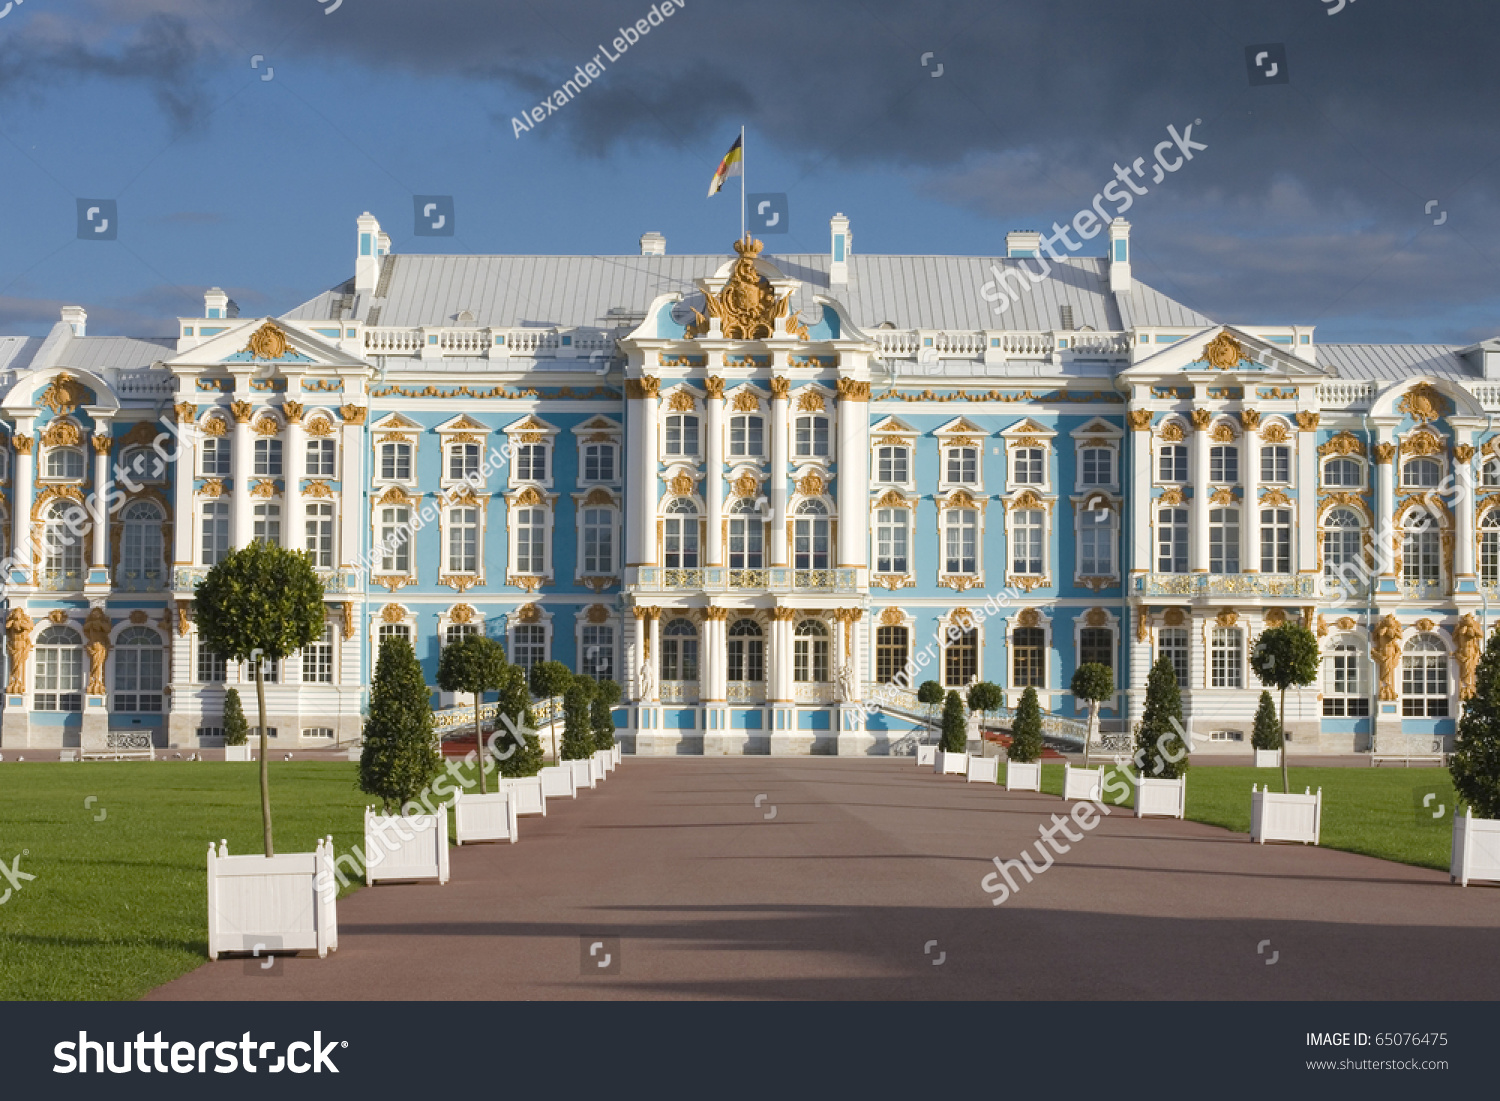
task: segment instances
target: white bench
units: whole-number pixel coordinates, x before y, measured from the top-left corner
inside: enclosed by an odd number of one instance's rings
[[[1447,753],[1407,754],[1378,754],[1372,753],[1370,759],[1371,768],[1386,763],[1399,763],[1408,768],[1414,763],[1441,767],[1446,765]]]
[[[155,760],[155,754],[154,747],[134,749],[116,749],[81,751],[78,758],[80,761],[99,760],[111,760],[115,761],[132,760]]]

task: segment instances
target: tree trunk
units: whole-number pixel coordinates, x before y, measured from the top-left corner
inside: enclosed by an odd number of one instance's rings
[[[475,710],[474,723],[478,754],[480,795],[487,795],[486,767],[488,762],[488,756],[484,742],[480,717],[480,710],[482,698],[482,693],[477,690],[474,694],[474,706]]]
[[[259,776],[261,807],[265,856],[270,857],[274,855],[271,808],[269,796],[267,718],[263,676],[263,660],[255,660],[255,677],[259,722],[259,749],[260,759]]]
[[[1090,754],[1092,742],[1097,732],[1099,708],[1099,701],[1090,701],[1090,717],[1085,739],[1083,768],[1089,768],[1091,759]]]
[[[1285,708],[1285,688],[1281,688],[1280,693],[1280,707],[1279,722],[1282,744],[1280,748],[1280,759],[1283,782],[1283,793],[1289,793],[1289,785],[1286,755],[1286,735],[1284,718]]]

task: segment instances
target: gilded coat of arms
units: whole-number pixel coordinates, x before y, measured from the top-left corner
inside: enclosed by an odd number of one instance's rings
[[[267,322],[252,334],[245,350],[259,359],[271,360],[278,359],[293,351],[283,330],[271,322]]]
[[[1214,368],[1224,370],[1234,368],[1244,356],[1242,347],[1238,341],[1225,330],[1204,346],[1202,357]]]
[[[689,338],[701,336],[709,330],[709,318],[718,317],[721,321],[721,332],[726,339],[747,340],[763,340],[773,336],[776,320],[788,316],[790,295],[778,298],[768,280],[757,272],[755,261],[764,246],[761,241],[746,237],[733,243],[738,256],[729,279],[718,293],[706,295],[706,315],[693,309],[694,319],[685,332]],[[788,317],[787,331],[806,339],[806,330],[796,322],[796,317]]]

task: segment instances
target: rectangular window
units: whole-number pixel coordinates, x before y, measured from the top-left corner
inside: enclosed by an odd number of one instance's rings
[[[1291,510],[1284,508],[1261,509],[1261,556],[1260,567],[1263,573],[1287,574],[1291,572]]]
[[[454,444],[448,448],[448,480],[459,481],[466,479],[472,474],[478,476],[480,469],[481,447],[477,444]]]
[[[382,645],[386,639],[401,639],[409,643],[411,642],[411,629],[408,624],[398,623],[396,624],[381,624],[378,630],[377,643]]]
[[[262,661],[261,666],[264,683],[269,684],[280,684],[279,677],[281,662],[267,659]],[[254,668],[250,662],[242,663],[242,681],[249,684],[253,685],[255,677]]]
[[[200,683],[223,683],[226,678],[226,663],[223,657],[212,652],[205,643],[200,640],[197,647],[196,681]]]
[[[1213,446],[1210,451],[1210,482],[1215,484],[1228,483],[1235,483],[1239,482],[1238,459],[1239,449],[1234,446]]]
[[[447,571],[458,573],[477,573],[478,530],[478,510],[473,508],[455,508],[448,511],[448,562]]]
[[[1369,715],[1369,699],[1363,692],[1361,672],[1366,662],[1364,656],[1352,645],[1344,643],[1335,645],[1326,658],[1324,695],[1322,712],[1325,717],[1363,717]]]
[[[969,509],[948,509],[944,513],[945,547],[944,572],[950,574],[973,574],[977,572],[977,511]]]
[[[334,564],[334,509],[331,503],[314,503],[307,506],[304,519],[305,535],[305,547],[315,568],[326,569],[332,568]]]
[[[1113,450],[1108,448],[1085,448],[1082,452],[1081,475],[1081,484],[1088,486],[1108,486],[1114,483],[1113,466]]]
[[[511,661],[526,670],[528,674],[534,665],[546,660],[546,649],[545,628],[539,625],[519,625],[514,628]]]
[[[214,566],[227,555],[230,547],[230,504],[225,501],[211,501],[202,506],[201,563],[206,566]]]
[[[1186,509],[1166,508],[1158,511],[1157,539],[1158,545],[1158,573],[1186,573],[1188,557],[1188,513]]]
[[[958,688],[969,685],[978,675],[978,648],[977,629],[970,629],[962,632],[944,648],[944,683],[946,687]]]
[[[605,443],[593,443],[584,446],[584,480],[591,482],[613,482],[615,478],[615,445]]]
[[[1099,663],[1114,671],[1114,630],[1107,628],[1082,628],[1079,637],[1079,663]]]
[[[1015,628],[1011,637],[1012,659],[1012,688],[1034,687],[1039,689],[1045,687],[1045,666],[1046,650],[1044,629],[1037,627]]]
[[[253,541],[274,546],[281,546],[281,506],[273,503],[261,503],[253,506]]]
[[[411,444],[395,442],[380,444],[380,479],[388,481],[408,481],[411,477]]]
[[[614,627],[607,625],[584,625],[581,635],[583,661],[581,672],[598,681],[612,680],[614,676],[615,660]]]
[[[200,443],[203,476],[228,476],[231,472],[231,458],[230,441],[223,437],[205,437]]]
[[[946,482],[960,484],[978,484],[978,466],[977,449],[970,447],[951,447],[946,450],[945,458]]]
[[[1238,574],[1240,570],[1240,538],[1239,509],[1217,508],[1210,510],[1210,557],[1209,572],[1216,574]]]
[[[906,447],[890,446],[882,446],[877,449],[877,481],[881,483],[894,483],[903,484],[909,481],[909,451]]]
[[[254,441],[253,473],[257,476],[278,477],[282,475],[282,444],[280,440],[268,438],[260,438]]]
[[[829,418],[822,416],[802,416],[796,418],[794,429],[794,455],[798,457],[825,457],[829,455]]]
[[[665,449],[667,456],[695,457],[699,452],[699,419],[694,415],[675,414],[667,416],[665,424]]]
[[[1011,569],[1014,574],[1039,575],[1045,573],[1044,548],[1044,513],[1040,510],[1027,509],[1014,513],[1011,530]]]
[[[320,640],[304,648],[302,652],[302,680],[306,683],[319,683],[330,684],[334,683],[334,647],[333,628],[331,624],[325,626],[325,630]]]
[[[1170,661],[1180,686],[1187,686],[1189,675],[1189,634],[1187,628],[1177,627],[1164,627],[1157,632],[1157,658],[1167,657]]]
[[[1441,548],[1440,533],[1431,527],[1424,527],[1418,530],[1408,530],[1403,533],[1402,550],[1402,576],[1405,583],[1419,585],[1433,585],[1439,583],[1441,576],[1440,554]]]
[[[519,574],[545,574],[545,549],[546,511],[539,508],[521,508],[516,511],[516,569]]]
[[[547,446],[542,444],[524,444],[514,448],[515,462],[515,476],[518,480],[529,481],[545,481],[547,477]]]
[[[1039,485],[1045,482],[1045,467],[1044,452],[1038,448],[1017,448],[1012,453],[1012,481],[1017,484]]]
[[[1214,688],[1243,688],[1243,634],[1238,628],[1216,628],[1212,630],[1210,654],[1210,686]]]
[[[409,509],[402,507],[386,507],[381,509],[381,517],[379,531],[381,563],[382,572],[408,574],[410,567],[409,547],[410,531]]]
[[[1111,577],[1116,573],[1114,561],[1116,541],[1115,513],[1091,508],[1080,515],[1080,573],[1087,577]]]
[[[584,509],[583,519],[584,553],[583,572],[587,574],[611,574],[613,570],[613,537],[614,531],[613,510],[601,508]]]
[[[878,683],[891,683],[904,669],[908,659],[908,629],[903,626],[879,626],[876,632],[876,679]]]
[[[311,477],[332,477],[336,475],[336,443],[331,439],[314,438],[307,441],[306,450],[306,476]]]
[[[908,573],[908,529],[906,520],[907,509],[881,509],[876,512],[876,569],[878,573],[903,574]]]
[[[729,454],[733,458],[750,457],[758,457],[764,455],[764,421],[762,417],[754,415],[736,415],[730,419]]]
[[[1158,454],[1158,482],[1185,482],[1188,478],[1188,449],[1184,444],[1161,445]]]
[[[1290,447],[1277,445],[1261,447],[1261,471],[1260,480],[1264,482],[1287,483],[1290,479]]]

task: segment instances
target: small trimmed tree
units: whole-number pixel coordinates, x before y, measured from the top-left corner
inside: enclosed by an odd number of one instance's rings
[[[963,702],[956,690],[949,690],[944,700],[941,723],[941,748],[944,753],[958,753],[965,752],[967,748],[967,730],[966,717]]]
[[[483,635],[471,634],[451,642],[442,649],[437,670],[437,684],[444,692],[470,692],[474,698],[474,729],[478,753],[480,794],[487,794],[487,773],[489,762],[483,735],[480,711],[484,693],[498,688],[507,662],[503,649],[498,642]],[[497,723],[497,729],[504,729]]]
[[[529,682],[530,690],[536,699],[545,701],[563,695],[572,682],[573,674],[566,664],[558,661],[547,661],[534,664],[530,671]],[[560,760],[557,741],[557,727],[555,713],[551,724],[553,759]]]
[[[564,733],[562,743],[562,757],[566,760],[588,759],[595,752],[590,716],[591,703],[595,693],[593,681],[585,677],[574,677],[563,693]]]
[[[225,746],[243,746],[247,743],[249,730],[237,689],[231,687],[226,692],[221,722]]]
[[[1260,696],[1252,732],[1252,747],[1258,750],[1275,750],[1282,748],[1282,735],[1274,701],[1268,691],[1263,690]]]
[[[1463,702],[1462,716],[1459,721],[1449,768],[1458,796],[1481,818],[1500,819],[1500,632],[1490,636],[1476,669],[1474,694]]]
[[[359,782],[361,790],[380,799],[387,814],[395,807],[398,813],[410,799],[422,792],[444,768],[434,731],[430,692],[409,641],[394,636],[381,642],[364,731],[364,745],[361,756]]]
[[[1099,713],[1102,702],[1111,698],[1114,693],[1114,683],[1113,670],[1106,664],[1095,662],[1086,662],[1079,665],[1074,674],[1070,686],[1075,699],[1086,701],[1089,707],[1089,721],[1084,750],[1084,768],[1089,767],[1092,743],[1098,735],[1099,723]]]
[[[1011,733],[1011,742],[1007,755],[1008,759],[1020,763],[1030,763],[1039,760],[1043,754],[1042,725],[1038,695],[1034,687],[1027,686],[1017,707]]]
[[[326,624],[323,583],[313,569],[308,554],[263,542],[253,542],[221,558],[194,590],[200,642],[227,661],[249,662],[254,670],[259,722],[259,775],[265,856],[274,855],[268,767],[267,719],[263,670],[265,663],[279,661],[323,637]]]
[[[531,707],[531,697],[525,672],[519,665],[507,664],[501,674],[497,707],[497,727],[504,727],[506,733],[496,740],[503,741],[508,737],[515,741],[512,729],[521,736],[521,741],[510,751],[500,756],[499,769],[501,776],[511,778],[535,776],[543,766],[545,757],[536,729],[536,719]]]
[[[1138,776],[1172,779],[1181,778],[1189,768],[1189,750],[1182,721],[1181,697],[1175,671],[1170,657],[1162,657],[1152,666],[1148,679],[1142,717],[1136,729],[1134,758]]]
[[[595,747],[599,750],[611,750],[615,743],[615,729],[613,709],[621,697],[621,686],[613,680],[602,680],[597,683],[592,701],[590,715]]]
[[[1002,709],[1004,705],[1004,693],[998,686],[990,682],[980,681],[970,686],[967,693],[967,706],[972,711],[980,711],[987,719],[990,712]]]
[[[1285,741],[1285,692],[1290,687],[1302,687],[1312,684],[1318,676],[1320,656],[1316,638],[1306,625],[1295,622],[1287,622],[1263,632],[1257,640],[1251,658],[1252,667],[1262,684],[1280,690],[1278,725],[1282,736],[1280,752],[1284,792],[1289,792],[1289,785]]]
[[[928,707],[928,722],[930,727],[936,718],[938,708],[945,703],[945,694],[940,684],[934,680],[927,680],[920,684],[917,691],[917,700]]]

